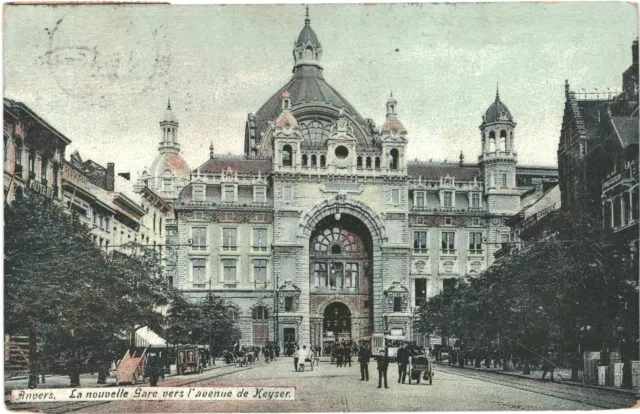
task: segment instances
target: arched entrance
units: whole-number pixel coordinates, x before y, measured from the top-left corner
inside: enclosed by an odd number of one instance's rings
[[[323,316],[323,333],[325,334],[329,333],[334,337],[336,341],[340,342],[351,341],[351,312],[345,304],[340,302],[333,302],[325,308]]]
[[[328,350],[331,344],[340,343],[357,343],[372,332],[372,320],[373,305],[372,296],[372,244],[372,238],[368,229],[361,220],[349,214],[332,214],[325,217],[316,223],[309,240],[309,285],[311,314],[313,315],[311,323],[311,344]]]

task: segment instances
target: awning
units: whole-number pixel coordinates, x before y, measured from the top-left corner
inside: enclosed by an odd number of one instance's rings
[[[146,326],[141,328],[136,331],[135,340],[136,347],[144,348],[145,347],[166,347],[166,341]]]

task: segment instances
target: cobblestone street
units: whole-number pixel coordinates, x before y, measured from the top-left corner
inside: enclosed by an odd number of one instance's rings
[[[551,410],[587,410],[609,408],[628,408],[636,404],[636,398],[630,394],[615,393],[608,390],[583,388],[559,384],[553,384],[527,379],[436,365],[433,385],[398,384],[396,365],[391,365],[389,371],[389,389],[377,389],[377,377],[374,364],[370,365],[370,382],[359,382],[359,368],[356,363],[351,367],[339,368],[324,361],[315,371],[294,372],[291,358],[280,358],[277,362],[268,364],[261,361],[253,366],[238,368],[226,366],[195,375],[169,377],[158,385],[162,387],[191,386],[195,387],[250,386],[296,387],[296,401],[280,402],[248,401],[239,403],[186,401],[182,402],[97,402],[38,404],[9,404],[8,408],[15,410],[28,410],[61,413],[80,410],[84,412],[299,412],[309,411],[318,412],[415,411],[452,411]],[[94,387],[93,381],[85,381],[84,386]]]

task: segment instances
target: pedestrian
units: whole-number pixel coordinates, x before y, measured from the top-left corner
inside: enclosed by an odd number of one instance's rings
[[[298,371],[298,363],[300,356],[300,351],[299,346],[295,346],[296,349],[293,355],[294,359],[294,365],[295,371]]]
[[[369,375],[368,366],[371,357],[371,353],[366,344],[364,344],[360,349],[358,356],[358,361],[360,365],[360,369],[361,377],[360,381],[369,381]]]
[[[398,374],[398,383],[402,382],[404,385],[407,375],[407,370],[410,360],[410,352],[405,342],[397,352]],[[411,384],[411,378],[409,375],[409,384]]]
[[[345,345],[344,349],[343,347],[344,360],[344,364],[345,368],[348,362],[349,366],[350,368],[351,366],[352,358],[351,349],[348,345]]]
[[[389,357],[384,353],[386,352],[381,350],[379,356],[377,360],[377,368],[379,375],[378,385],[377,388],[381,388],[382,382],[383,377],[384,379],[384,387],[389,389],[387,382],[387,374],[389,362]]]
[[[275,357],[278,358],[279,358],[280,353],[280,349],[279,345],[276,345],[275,348]]]
[[[337,367],[341,367],[343,366],[344,356],[342,347],[338,346],[337,345],[335,351],[336,355]]]

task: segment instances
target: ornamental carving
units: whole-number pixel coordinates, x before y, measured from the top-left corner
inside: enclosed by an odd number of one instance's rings
[[[450,273],[453,272],[454,268],[454,264],[452,261],[448,261],[443,263],[443,267],[446,273]]]
[[[418,272],[422,272],[424,271],[426,266],[426,262],[421,260],[415,263],[415,266]]]
[[[470,263],[470,273],[478,273],[480,272],[482,267],[482,263],[478,261],[477,261]]]
[[[273,223],[273,212],[235,211],[231,212],[225,211],[178,211],[178,218],[189,221],[201,221],[227,223]]]
[[[388,213],[383,217],[387,220],[404,220],[405,218],[405,214],[403,213]]]
[[[447,225],[448,226],[459,227],[463,228],[472,226],[472,217],[466,216],[462,216],[446,217],[450,221],[445,221],[445,217],[436,215],[410,215],[410,225],[413,226],[436,227]],[[486,224],[481,220],[478,224],[483,226]]]

